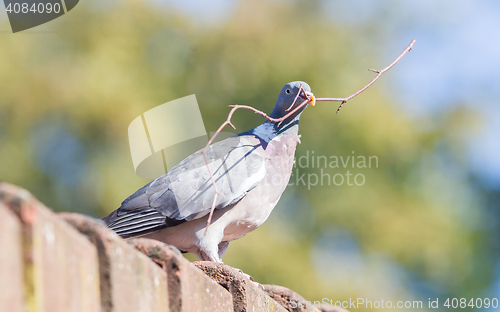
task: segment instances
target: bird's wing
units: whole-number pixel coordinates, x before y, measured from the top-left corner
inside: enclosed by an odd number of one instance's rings
[[[215,194],[213,184],[203,154],[195,153],[185,159],[165,174],[147,184],[124,201],[120,208],[104,219],[110,228],[123,236],[133,236],[137,234],[151,231],[160,227],[164,227],[203,217],[210,212]],[[225,197],[218,196],[215,205],[216,209],[223,208],[237,202],[248,192],[258,185],[266,174],[265,153],[261,145],[261,141],[254,135],[238,135],[211,145],[207,151],[207,159],[218,189]]]

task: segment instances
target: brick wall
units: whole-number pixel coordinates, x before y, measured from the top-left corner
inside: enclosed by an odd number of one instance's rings
[[[231,311],[346,311],[338,308],[326,307],[296,307],[296,302],[305,301],[302,297],[290,290],[280,286],[268,285],[259,285],[249,280],[245,274],[226,265],[209,262],[189,262],[179,252],[160,242],[147,239],[124,240],[111,231],[99,220],[75,213],[54,213],[33,197],[28,191],[6,183],[0,183],[0,312],[16,312],[20,311],[37,312],[112,312]]]

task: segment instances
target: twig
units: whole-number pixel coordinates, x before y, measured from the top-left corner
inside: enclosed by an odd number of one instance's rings
[[[303,90],[304,90],[302,86],[302,84],[300,84],[300,87],[298,92],[292,103],[289,108],[288,108],[284,111],[289,111],[293,106],[295,103],[297,99],[300,95]]]
[[[214,198],[208,220],[207,221],[207,226],[205,230],[205,235],[207,231],[212,219],[215,208],[216,201],[219,196],[225,197],[217,188],[215,179],[208,164],[206,152],[208,148],[212,143],[215,138],[222,130],[225,126],[230,125],[234,129],[236,129],[234,125],[231,122],[231,118],[234,113],[237,109],[246,109],[251,111],[264,117],[268,120],[272,122],[276,122],[280,123],[287,118],[292,115],[302,107],[312,100],[308,98],[309,99],[305,100],[300,104],[293,110],[284,116],[280,118],[274,118],[270,117],[265,113],[250,106],[242,105],[230,105],[232,108],[226,120],[218,129],[214,134],[200,153],[203,154],[204,158],[215,192]]]
[[[339,107],[336,112],[337,114],[345,103],[354,97],[358,95],[364,91],[369,87],[377,80],[379,79],[382,74],[383,74],[395,65],[405,54],[411,50],[416,40],[412,40],[411,42],[405,50],[390,64],[385,68],[381,70],[368,69],[370,70],[368,71],[372,71],[378,74],[366,85],[365,86],[349,96],[344,98],[316,98],[316,101],[339,101],[342,103]]]
[[[292,115],[304,106],[310,103],[313,99],[306,95],[307,99],[305,100],[294,109],[281,118],[274,118],[270,117],[265,113],[250,106],[242,105],[230,105],[231,109],[226,120],[218,129],[210,139],[202,151],[198,152],[203,154],[205,161],[215,192],[215,193],[211,209],[205,230],[205,236],[209,226],[210,226],[218,196],[226,197],[221,193],[220,193],[217,187],[215,179],[208,163],[206,151],[213,142],[215,138],[222,130],[225,126],[230,125],[233,129],[237,129],[231,122],[232,116],[237,109],[246,109],[251,111],[264,117],[268,120],[279,124],[283,121]],[[337,110],[337,114],[344,104],[351,99],[363,92],[375,82],[383,74],[395,65],[405,54],[411,50],[416,40],[412,40],[408,47],[390,64],[381,70],[368,69],[378,74],[369,83],[350,96],[343,98],[316,98],[315,101],[339,101],[342,103]],[[303,89],[301,84],[299,91],[292,104],[286,111],[290,110]]]

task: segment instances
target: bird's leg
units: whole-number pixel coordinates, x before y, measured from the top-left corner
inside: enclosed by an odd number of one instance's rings
[[[222,263],[222,262],[217,252],[213,253],[211,253],[201,249],[199,249],[195,254],[201,262],[202,261],[209,261],[218,263]]]
[[[222,258],[229,244],[229,241],[225,241],[218,244],[218,252],[216,257],[215,254],[211,253],[206,250],[202,250],[200,249],[196,254],[198,258],[202,261],[210,261],[219,263],[223,263]],[[237,271],[250,280],[251,284],[252,283],[257,287],[263,290],[264,290],[264,286],[260,283],[256,282],[252,276],[242,271],[241,269],[237,268],[232,268]]]
[[[229,241],[225,241],[227,242],[223,242],[219,243],[218,248],[218,254],[220,259],[222,260],[222,258],[229,244]]]
[[[220,248],[220,243],[216,244],[221,240],[211,236],[207,237],[205,234],[198,243],[198,249],[196,253],[197,257],[202,261],[209,261],[218,263],[222,263],[221,257],[219,255]]]

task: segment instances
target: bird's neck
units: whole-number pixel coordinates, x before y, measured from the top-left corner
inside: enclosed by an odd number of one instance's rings
[[[281,135],[292,134],[298,134],[298,128],[299,124],[300,114],[299,114],[293,118],[294,119],[286,120],[280,123],[278,122],[272,122],[268,120],[259,126],[251,130],[252,134],[256,135],[267,142],[268,142],[276,137]]]

